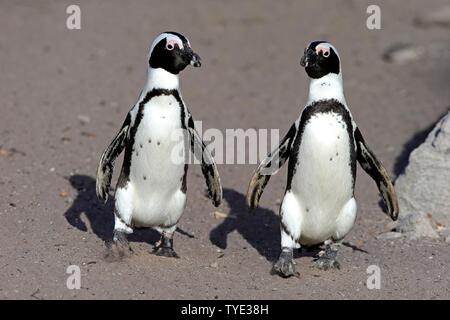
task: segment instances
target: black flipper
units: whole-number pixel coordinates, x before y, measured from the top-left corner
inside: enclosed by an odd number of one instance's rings
[[[97,171],[96,184],[96,189],[97,197],[102,201],[106,203],[108,199],[109,194],[109,190],[114,167],[114,164],[116,159],[124,149],[128,136],[129,127],[130,127],[131,118],[130,114],[128,114],[120,130],[116,135],[112,141],[103,153],[100,160]]]
[[[399,208],[397,198],[393,184],[386,170],[367,145],[359,129],[356,127],[355,133],[355,137],[357,149],[357,159],[361,166],[372,178],[376,183],[386,205],[390,216],[394,221],[398,219]]]
[[[278,147],[265,158],[260,164],[254,173],[252,178],[249,184],[246,199],[247,206],[252,209],[257,207],[264,189],[272,175],[276,174],[290,156],[292,143],[296,135],[297,129],[296,123],[294,123]]]
[[[201,169],[205,179],[208,190],[208,196],[212,201],[214,206],[217,207],[221,204],[223,194],[222,189],[220,178],[214,158],[212,156],[208,150],[202,139],[196,130],[194,124],[192,117],[190,116],[188,120],[188,130],[190,138],[192,151],[196,157],[200,160],[201,159]],[[200,149],[201,151],[201,157],[200,155]]]

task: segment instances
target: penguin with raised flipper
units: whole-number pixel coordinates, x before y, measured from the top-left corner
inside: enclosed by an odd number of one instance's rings
[[[393,220],[397,220],[399,208],[393,184],[386,170],[367,145],[359,129],[354,122],[344,97],[341,63],[337,50],[330,43],[322,41],[314,41],[307,46],[301,59],[301,63],[310,79],[309,96],[305,108],[276,149],[263,160],[255,172],[250,182],[246,198],[249,208],[257,207],[262,193],[270,178],[289,159],[286,191],[280,207],[281,243],[281,253],[278,260],[273,267],[274,271],[284,277],[296,275],[293,258],[293,249],[302,245],[307,246],[324,244],[325,248],[314,261],[315,266],[322,269],[339,268],[339,264],[336,259],[338,246],[354,225],[357,209],[354,191],[357,160],[361,166],[375,181],[387,207],[388,213]]]
[[[179,89],[179,73],[189,65],[201,67],[200,57],[193,51],[187,38],[177,32],[166,32],[159,35],[154,41],[149,51],[147,80],[138,100],[127,116],[120,130],[101,156],[97,172],[96,189],[98,198],[105,202],[107,201],[115,161],[121,152],[125,150],[123,165],[115,192],[115,222],[112,243],[123,251],[130,248],[125,234],[133,233],[133,227],[153,228],[161,232],[161,239],[153,251],[157,256],[178,257],[173,248],[173,236],[186,204],[186,178],[188,166],[185,161],[181,161],[174,155],[187,153],[189,145],[202,160],[201,165],[208,189],[209,196],[216,207],[220,205],[222,198],[222,189],[218,172],[214,160],[196,130],[192,116],[182,99]],[[176,138],[182,130],[185,138],[191,143],[182,143]]]

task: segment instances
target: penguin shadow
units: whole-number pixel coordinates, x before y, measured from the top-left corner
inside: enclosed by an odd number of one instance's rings
[[[96,182],[94,178],[86,175],[74,175],[67,178],[73,188],[77,191],[77,195],[72,204],[64,214],[65,217],[69,224],[81,231],[88,232],[88,227],[81,217],[84,214],[89,223],[93,233],[107,244],[112,240],[114,225],[114,202],[111,195],[106,204],[101,203],[97,198],[96,193]],[[159,240],[159,233],[151,229],[135,229],[135,232],[126,238],[131,242],[144,242],[153,245]],[[185,231],[180,230],[181,233]]]
[[[81,217],[84,214],[89,223],[93,233],[105,242],[111,238],[114,222],[113,210],[114,206],[113,201],[109,200],[106,204],[102,204],[97,198],[96,193],[96,180],[89,176],[77,174],[66,178],[70,183],[73,188],[77,191],[77,195],[72,204],[67,210],[64,215],[69,224],[81,231],[88,232],[88,227]]]
[[[249,212],[245,202],[245,195],[234,190],[225,188],[223,191],[224,198],[230,208],[230,212],[223,222],[214,228],[210,233],[210,240],[213,244],[221,249],[227,249],[228,235],[236,230],[258,253],[269,261],[273,262],[278,258],[280,243],[280,235],[279,218],[273,210],[259,207]]]

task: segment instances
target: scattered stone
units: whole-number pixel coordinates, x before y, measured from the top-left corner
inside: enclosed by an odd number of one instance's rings
[[[9,148],[11,149],[4,148],[0,146],[0,157],[9,157],[15,154],[19,154],[23,156],[26,156],[26,153],[22,151],[18,150],[14,148]]]
[[[97,136],[93,133],[87,132],[82,131],[84,132],[81,132],[81,135],[88,138],[94,138]]]
[[[424,53],[424,49],[421,47],[417,47],[411,44],[401,43],[397,43],[387,48],[383,55],[383,60],[384,60],[390,63],[401,64],[405,64],[410,62],[419,60]]]
[[[210,264],[210,267],[213,268],[217,269],[218,267],[218,262],[214,262]]]
[[[61,196],[59,197],[66,198],[70,196],[70,193],[66,191],[61,191],[59,195]]]
[[[84,125],[84,124],[88,124],[90,121],[90,117],[86,115],[78,115],[77,118],[80,122],[80,123]]]
[[[438,26],[436,27],[450,28],[450,5],[447,5],[431,12],[429,12],[415,18],[414,20],[414,24],[420,27],[425,27],[423,28]]]
[[[376,237],[377,240],[386,240],[397,239],[403,237],[403,234],[399,232],[387,232],[382,234],[381,234]]]
[[[407,234],[409,238],[416,239],[422,237],[439,238],[438,231],[442,231],[446,226],[450,226],[450,147],[450,111],[444,118],[439,121],[435,127],[429,134],[425,142],[412,152],[409,158],[409,163],[405,171],[396,181],[395,185],[398,197],[400,209],[399,222],[397,230]]]
[[[232,218],[235,219],[236,217],[236,216],[228,214],[229,213],[218,212],[220,211],[216,211],[214,212],[210,215],[214,217],[214,218],[219,220],[220,219]]]
[[[450,244],[450,235],[446,237],[445,242]]]
[[[1,147],[0,148],[0,156],[5,157],[12,155],[12,154],[11,150]]]

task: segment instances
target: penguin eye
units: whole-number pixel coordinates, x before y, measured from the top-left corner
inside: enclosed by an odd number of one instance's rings
[[[330,51],[323,51],[323,56],[326,58],[330,56]]]
[[[166,49],[170,51],[174,49],[174,45],[172,43],[168,43],[166,46]]]

